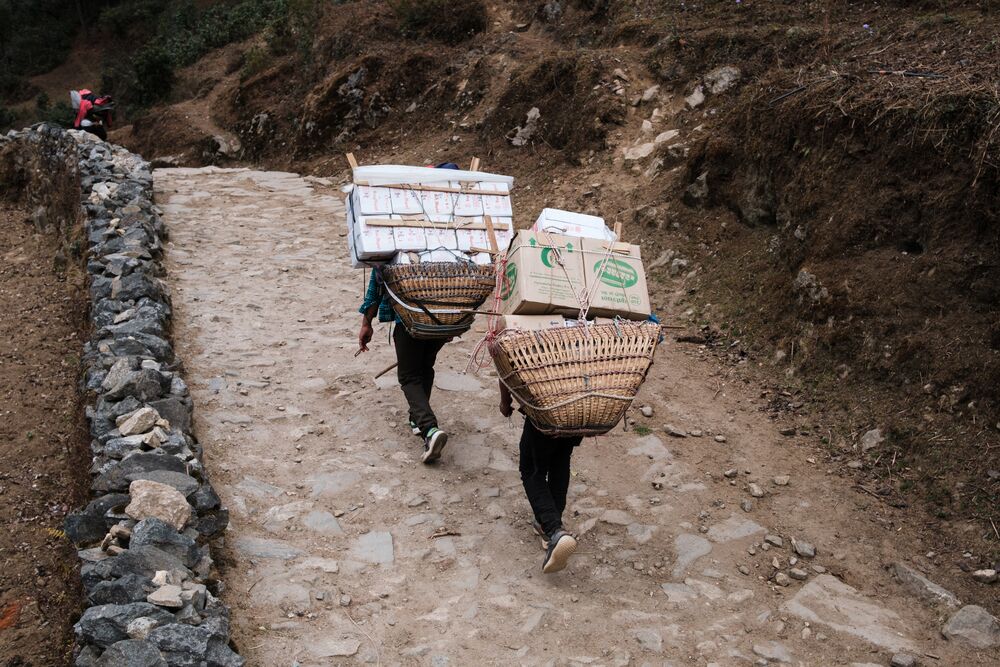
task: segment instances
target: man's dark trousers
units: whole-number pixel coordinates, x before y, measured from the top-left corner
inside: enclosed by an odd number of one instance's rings
[[[435,374],[434,367],[437,355],[446,341],[442,340],[425,340],[413,338],[400,323],[396,323],[393,337],[398,362],[397,375],[399,383],[409,405],[410,418],[419,428],[424,437],[431,428],[437,427],[436,417],[430,406],[430,399]]]
[[[524,489],[536,519],[541,525],[546,535],[550,536],[557,530],[561,529],[570,477],[570,461],[573,448],[581,443],[582,437],[559,438],[543,434],[526,417],[520,443],[520,455],[519,468]]]

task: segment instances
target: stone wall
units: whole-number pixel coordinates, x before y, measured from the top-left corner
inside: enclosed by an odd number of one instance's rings
[[[83,213],[92,333],[84,347],[81,389],[85,393],[92,451],[90,504],[67,518],[64,530],[78,548],[86,609],[75,626],[79,649],[76,666],[148,665],[238,667],[245,661],[229,647],[229,611],[216,596],[222,584],[216,576],[208,544],[225,530],[229,517],[208,480],[201,460],[202,448],[191,432],[192,403],[170,341],[171,300],[162,282],[162,241],[166,234],[152,199],[152,174],[143,158],[87,134],[41,125],[0,138],[0,155],[17,157],[20,167],[7,169],[2,182],[20,182],[30,195],[28,202],[48,215],[70,215],[57,196],[70,181]]]

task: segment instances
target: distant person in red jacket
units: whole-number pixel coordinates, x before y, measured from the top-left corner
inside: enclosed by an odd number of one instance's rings
[[[115,107],[113,99],[107,95],[98,96],[88,89],[70,91],[72,107],[77,112],[72,128],[89,132],[97,136],[102,140],[107,140],[107,129],[111,128],[113,117],[112,113]]]

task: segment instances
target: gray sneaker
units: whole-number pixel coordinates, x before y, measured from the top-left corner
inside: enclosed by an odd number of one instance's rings
[[[577,540],[571,535],[562,530],[558,530],[549,537],[549,544],[543,566],[543,573],[548,574],[557,572],[563,570],[566,566],[570,557],[575,551],[577,547]]]

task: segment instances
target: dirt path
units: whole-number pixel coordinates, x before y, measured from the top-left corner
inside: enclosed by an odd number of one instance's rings
[[[253,665],[409,664],[448,665],[747,665],[763,659],[813,665],[887,662],[895,650],[935,653],[943,665],[978,663],[940,638],[938,616],[901,592],[882,567],[903,554],[858,512],[856,495],[814,463],[759,412],[752,388],[725,386],[715,364],[676,344],[663,346],[639,402],[655,408],[648,435],[618,430],[608,437],[586,441],[575,456],[569,523],[582,537],[580,551],[565,574],[542,576],[540,545],[531,532],[515,462],[520,417],[509,423],[498,414],[493,374],[461,375],[480,333],[445,348],[433,402],[452,436],[439,466],[418,464],[419,443],[404,427],[404,400],[391,374],[374,383],[371,376],[394,360],[384,327],[377,331],[375,352],[354,358],[363,274],[348,268],[339,195],[329,183],[288,174],[207,168],[156,171],[157,199],[171,233],[167,267],[176,311],[174,333],[197,408],[196,430],[207,448],[207,464],[233,518],[226,539],[226,601],[233,606],[237,646]],[[775,584],[773,559],[783,576],[791,574],[792,538],[815,545],[815,558],[800,558],[788,586]],[[663,424],[702,435],[669,436]],[[764,489],[765,497],[750,498],[751,481]],[[786,487],[773,483],[781,474],[791,477]]]

